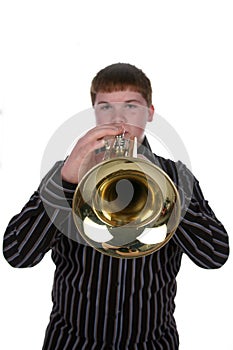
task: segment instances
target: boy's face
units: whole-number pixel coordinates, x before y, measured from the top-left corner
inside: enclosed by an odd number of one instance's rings
[[[116,124],[118,123],[123,124],[125,131],[125,135],[132,136],[136,136],[139,142],[143,140],[145,127],[147,123],[153,120],[153,116],[154,110],[153,106],[148,107],[146,101],[140,93],[128,90],[123,91],[105,92],[99,92],[96,94],[96,98],[94,106],[96,119],[96,125],[109,124]]]

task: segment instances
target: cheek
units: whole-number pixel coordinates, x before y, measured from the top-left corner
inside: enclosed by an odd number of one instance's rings
[[[135,128],[142,129],[144,129],[146,125],[147,121],[147,118],[143,116],[139,116],[141,115],[137,116],[133,116],[132,118],[127,118],[127,120],[128,124]]]
[[[107,112],[109,113],[104,113],[96,114],[95,116],[96,124],[97,126],[105,124],[110,124],[114,122],[114,118],[111,112]]]
[[[98,125],[102,125],[106,123],[105,118],[103,118],[103,116],[96,115],[95,118],[97,127]]]
[[[133,118],[128,120],[128,129],[131,135],[135,136],[140,140],[144,137],[144,133],[147,122],[147,118],[144,118],[144,116],[140,116],[137,118]]]
[[[138,140],[141,140],[143,138],[144,134],[144,128],[137,126],[133,126],[131,125],[126,128],[127,130],[131,136],[132,137],[136,136]]]
[[[99,119],[97,117],[96,120],[96,126],[102,125],[101,124],[101,123]]]

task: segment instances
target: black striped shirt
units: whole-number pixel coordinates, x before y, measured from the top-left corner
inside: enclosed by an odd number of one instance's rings
[[[53,307],[46,332],[43,350],[135,349],[177,350],[179,346],[179,339],[174,318],[176,287],[176,277],[179,270],[183,253],[187,254],[198,266],[205,268],[219,268],[226,262],[229,252],[228,237],[224,227],[218,220],[204,198],[198,182],[184,164],[153,155],[146,140],[144,144],[150,149],[142,152],[151,160],[159,165],[172,179],[179,190],[182,201],[182,220],[175,234],[168,244],[158,251],[148,256],[135,259],[118,259],[103,255],[85,244],[77,234],[72,218],[71,204],[75,186],[61,180],[60,170],[64,162],[58,162],[42,181],[39,188],[31,197],[20,213],[12,218],[5,232],[3,245],[5,258],[13,267],[31,267],[40,262],[47,251],[52,250],[52,258],[56,267],[52,295]]]

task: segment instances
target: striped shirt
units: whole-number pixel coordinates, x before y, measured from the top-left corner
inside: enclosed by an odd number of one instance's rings
[[[176,288],[176,277],[181,265],[182,253],[187,254],[194,263],[203,268],[220,268],[226,261],[229,253],[228,236],[222,224],[217,218],[204,198],[198,182],[184,164],[153,155],[145,138],[143,153],[166,172],[175,183],[180,193],[182,205],[182,219],[172,239],[160,250],[147,256],[135,259],[117,259],[100,253],[84,243],[75,228],[72,217],[71,206],[75,185],[62,181],[60,172],[63,162],[57,162],[41,183],[38,189],[31,197],[20,213],[13,217],[9,223],[5,233],[3,246],[5,259],[14,267],[31,267],[39,263],[49,249],[56,267],[52,295],[53,306],[45,336],[43,350],[95,350],[99,349],[174,350],[179,349],[179,338],[174,317]]]

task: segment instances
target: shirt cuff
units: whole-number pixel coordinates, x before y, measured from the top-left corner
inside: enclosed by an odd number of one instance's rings
[[[63,180],[61,174],[61,169],[63,165],[63,162],[57,162],[51,170],[42,181],[40,187],[40,195],[42,200],[44,204],[55,209],[61,209],[67,211],[72,207],[72,202],[74,193],[77,185],[68,182]]]

